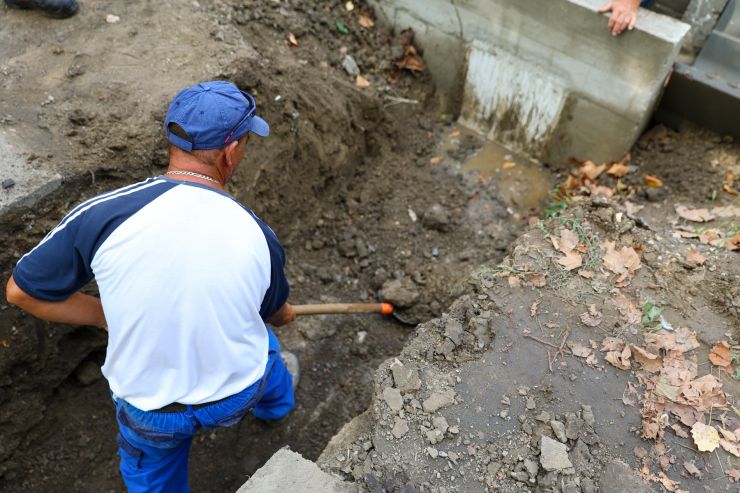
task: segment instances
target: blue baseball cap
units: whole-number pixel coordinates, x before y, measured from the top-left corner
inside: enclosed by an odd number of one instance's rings
[[[269,126],[266,121],[255,115],[256,105],[254,98],[248,93],[239,89],[232,83],[224,81],[211,81],[197,84],[178,93],[170,104],[165,121],[165,128],[169,141],[174,145],[186,151],[214,149],[221,148],[251,132],[263,137],[269,136]],[[178,124],[187,135],[187,138],[175,134],[170,128],[171,124]]]

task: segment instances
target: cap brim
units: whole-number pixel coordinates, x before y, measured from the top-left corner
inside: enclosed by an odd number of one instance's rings
[[[250,119],[248,131],[256,134],[261,137],[265,137],[269,136],[270,131],[268,123],[260,117],[255,115]]]

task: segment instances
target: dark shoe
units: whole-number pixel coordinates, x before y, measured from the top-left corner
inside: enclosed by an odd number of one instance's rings
[[[43,11],[46,16],[59,19],[67,18],[76,14],[79,10],[79,6],[76,0],[5,0],[6,5],[11,8],[24,9],[34,9]]]

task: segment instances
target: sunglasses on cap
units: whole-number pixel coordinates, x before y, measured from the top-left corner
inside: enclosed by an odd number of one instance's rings
[[[248,93],[246,91],[240,90],[247,100],[248,105],[245,114],[237,123],[232,129],[225,139],[224,144],[228,144],[231,139],[240,126],[254,116],[256,109],[256,103],[253,97]]]

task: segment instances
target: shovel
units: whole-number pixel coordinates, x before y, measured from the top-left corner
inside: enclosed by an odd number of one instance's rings
[[[400,322],[406,325],[417,325],[418,322],[407,320],[398,315],[392,305],[388,303],[332,303],[330,304],[319,304],[291,305],[296,315],[338,314],[359,313],[379,313],[383,315],[390,315]]]

